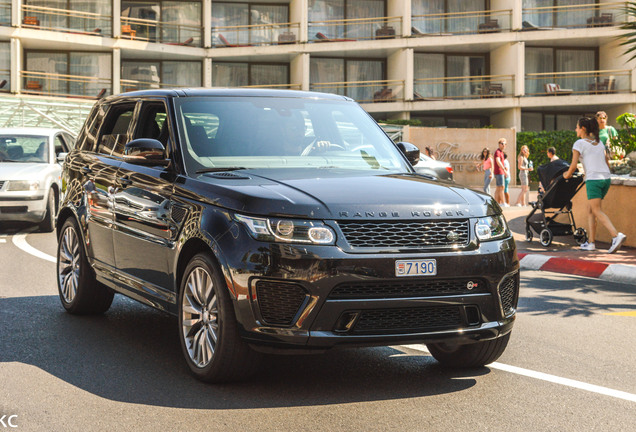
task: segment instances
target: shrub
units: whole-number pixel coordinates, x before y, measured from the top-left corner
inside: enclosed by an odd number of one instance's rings
[[[572,158],[572,147],[577,138],[575,131],[564,130],[560,131],[518,132],[516,136],[516,144],[517,148],[515,154],[508,153],[508,158],[514,157],[518,157],[520,148],[524,145],[528,146],[530,154],[529,160],[532,160],[535,170],[530,173],[530,180],[535,182],[539,181],[537,174],[536,168],[541,165],[549,162],[546,152],[549,147],[555,147],[557,156],[570,162]]]

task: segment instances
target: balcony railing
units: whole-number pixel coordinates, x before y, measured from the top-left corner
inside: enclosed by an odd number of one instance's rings
[[[523,9],[523,17],[522,30],[529,30],[563,29],[567,28],[588,27],[616,26],[625,22],[626,17],[624,12],[627,2],[610,2],[606,3],[593,3],[582,5],[574,5],[547,7],[531,8]]]
[[[105,96],[111,94],[111,78],[105,78],[49,73],[45,72],[22,71],[22,92],[31,94],[57,96],[68,96],[92,99],[97,99]]]
[[[631,70],[602,70],[600,71],[590,71],[551,73],[542,73],[526,74],[525,81],[525,96],[570,95],[574,94],[587,95],[591,95],[617,93],[631,93]]]
[[[0,25],[3,26],[10,26],[11,24],[11,10],[12,6],[11,1],[7,1],[4,0],[0,1]]]
[[[450,77],[414,79],[414,94],[413,99],[416,101],[428,100],[461,99],[500,98],[513,96],[514,92],[514,75],[484,75],[480,76]]]
[[[360,81],[338,82],[314,83],[310,85],[310,90],[320,92],[333,93],[350,97],[360,103],[374,103],[404,101],[404,80],[375,80],[373,81]]]
[[[299,42],[300,27],[300,23],[277,23],[273,24],[263,24],[239,26],[212,27],[212,47],[218,47],[260,46],[269,45],[291,44]]]
[[[112,36],[112,17],[94,13],[68,10],[36,6],[22,5],[22,27],[33,28],[89,35],[106,36]]]
[[[491,10],[487,11],[475,11],[418,15],[412,16],[412,25],[411,32],[412,36],[469,34],[480,33],[492,33],[504,31],[509,31],[511,27],[512,10]]]
[[[316,42],[352,41],[375,39],[390,39],[402,36],[402,17],[398,16],[394,17],[383,17],[337,20],[308,22],[308,37],[309,41]]]
[[[172,22],[164,22],[135,18],[121,17],[121,37],[134,40],[138,40],[175,45],[202,47],[202,26],[198,25],[194,25],[180,24]]]
[[[10,69],[0,69],[0,92],[9,92],[10,90]]]

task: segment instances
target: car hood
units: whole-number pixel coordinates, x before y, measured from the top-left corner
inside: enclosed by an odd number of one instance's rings
[[[50,165],[43,163],[31,163],[9,162],[0,162],[0,180],[35,180],[40,178],[44,171],[50,170]]]
[[[390,219],[461,218],[501,213],[500,209],[489,196],[458,186],[444,185],[412,173],[379,175],[346,170],[296,169],[271,170],[245,170],[201,175],[196,178],[192,189],[197,195],[212,203],[235,211],[249,214],[327,219]]]

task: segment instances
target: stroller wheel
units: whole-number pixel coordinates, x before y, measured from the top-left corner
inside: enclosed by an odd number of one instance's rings
[[[585,229],[581,228],[577,228],[573,235],[575,240],[577,244],[581,245],[587,241],[587,234]]]
[[[547,247],[550,245],[553,239],[553,235],[551,231],[549,229],[545,228],[540,233],[540,242],[542,246]]]
[[[533,238],[533,234],[531,229],[530,228],[526,228],[526,235],[525,239],[527,242],[531,242]]]

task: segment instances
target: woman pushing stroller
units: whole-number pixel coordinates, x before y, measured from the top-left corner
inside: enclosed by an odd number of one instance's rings
[[[620,248],[626,237],[623,233],[617,231],[609,218],[602,210],[602,201],[609,189],[611,182],[610,175],[609,159],[603,144],[599,142],[599,126],[596,118],[582,117],[577,121],[576,133],[579,138],[573,145],[573,151],[572,162],[567,172],[562,175],[566,179],[572,177],[579,161],[583,164],[585,174],[588,205],[588,222],[589,226],[588,241],[581,245],[581,250],[592,251],[596,249],[595,245],[596,225],[598,220],[606,228],[612,237],[612,241],[608,253],[614,253]]]

